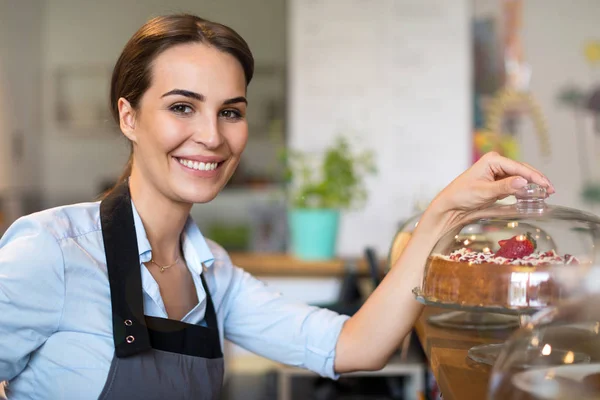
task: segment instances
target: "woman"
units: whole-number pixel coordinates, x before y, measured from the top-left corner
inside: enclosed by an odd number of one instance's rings
[[[101,203],[87,203],[55,208],[21,218],[10,227],[0,242],[0,380],[8,380],[8,399],[127,398],[217,399],[223,380],[222,344],[224,337],[260,355],[334,378],[344,372],[381,369],[415,322],[421,310],[410,291],[421,282],[424,260],[443,231],[470,211],[513,193],[531,180],[554,191],[548,180],[533,168],[492,154],[484,157],[441,192],[425,212],[412,239],[395,266],[355,316],[350,318],[326,310],[289,302],[234,265],[221,247],[203,237],[189,215],[192,204],[212,201],[227,182],[237,166],[248,137],[246,89],[253,75],[253,58],[244,39],[227,27],[185,14],[152,19],[130,38],[115,66],[111,86],[112,114],[132,146],[130,161],[122,179]]]

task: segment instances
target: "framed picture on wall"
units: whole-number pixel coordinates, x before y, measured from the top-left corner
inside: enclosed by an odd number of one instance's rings
[[[52,109],[54,121],[58,128],[65,133],[89,134],[96,131],[103,131],[114,128],[109,106],[109,98],[111,74],[111,67],[103,65],[90,65],[86,66],[63,66],[56,69],[54,73],[54,100]]]

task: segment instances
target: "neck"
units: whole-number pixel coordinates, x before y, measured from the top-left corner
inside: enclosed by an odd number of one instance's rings
[[[129,182],[131,197],[143,223],[146,234],[152,249],[152,256],[155,261],[162,264],[170,264],[178,257],[182,257],[180,246],[180,238],[193,204],[177,202],[168,198],[157,189],[154,185],[149,182],[134,167]]]

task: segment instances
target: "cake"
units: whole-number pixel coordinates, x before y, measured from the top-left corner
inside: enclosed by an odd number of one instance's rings
[[[554,251],[536,252],[536,244],[530,234],[515,236],[509,239],[499,241],[499,248],[495,253],[487,249],[479,251],[464,247],[454,251],[448,255],[436,254],[429,256],[423,288],[423,295],[437,302],[457,304],[470,306],[523,308],[545,306],[560,294],[559,289],[551,280],[548,272],[551,265],[574,265],[580,263],[577,258],[568,254],[561,256]]]

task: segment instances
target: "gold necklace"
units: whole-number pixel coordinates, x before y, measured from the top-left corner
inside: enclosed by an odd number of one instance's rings
[[[149,261],[159,267],[161,273],[178,263],[180,259],[179,255],[176,260],[171,264],[163,266],[162,266],[155,262],[153,258]]]

